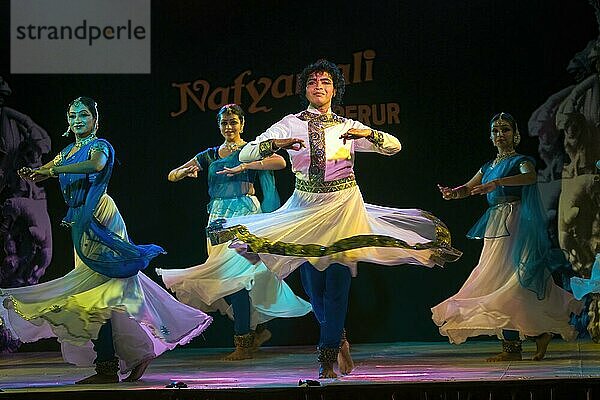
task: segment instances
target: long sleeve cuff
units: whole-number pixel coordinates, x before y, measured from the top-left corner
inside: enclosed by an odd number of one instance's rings
[[[372,135],[366,138],[370,141],[370,142],[379,147],[383,146],[384,142],[384,137],[382,132],[375,130],[371,129]]]
[[[372,135],[366,138],[370,145],[370,151],[374,151],[378,153],[387,155],[391,155],[395,154],[400,151],[402,147],[400,141],[394,136],[384,132],[372,129]]]
[[[273,139],[269,139],[267,140],[259,143],[259,153],[261,158],[265,158],[270,156],[276,152],[273,149]]]

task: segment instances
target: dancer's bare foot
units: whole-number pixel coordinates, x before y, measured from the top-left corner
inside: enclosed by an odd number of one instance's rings
[[[489,362],[493,362],[512,361],[521,361],[522,359],[522,354],[519,352],[509,353],[505,352],[501,352],[495,356],[487,358],[486,361]]]
[[[133,382],[139,380],[143,375],[145,371],[153,359],[154,358],[150,358],[143,361],[135,367],[133,369],[127,378],[124,379],[123,382]]]
[[[253,357],[253,355],[252,348],[248,348],[236,347],[236,348],[233,352],[222,358],[222,360],[227,361],[235,361],[254,358]]]
[[[75,384],[102,384],[119,383],[119,378],[117,374],[113,374],[107,375],[101,374],[96,374],[80,380],[75,382]]]
[[[261,329],[263,330],[258,330],[256,331],[252,347],[252,351],[258,351],[261,345],[268,341],[272,336],[271,332],[267,329]]]
[[[539,361],[543,359],[547,350],[547,348],[553,336],[551,333],[545,333],[535,338],[536,346],[536,353],[531,359],[535,361]]]
[[[334,371],[333,367],[333,363],[326,362],[322,362],[321,364],[320,362],[319,375],[319,379],[328,379],[337,378],[337,374]]]
[[[354,364],[350,352],[350,346],[348,341],[344,340],[340,348],[337,358],[339,369],[341,374],[344,375],[351,373],[354,368]]]

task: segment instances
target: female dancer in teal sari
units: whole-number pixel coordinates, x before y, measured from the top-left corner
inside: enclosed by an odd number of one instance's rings
[[[37,169],[25,168],[19,170],[20,177],[37,182],[53,177],[58,177],[64,199],[69,208],[63,224],[70,227],[75,251],[75,268],[63,277],[37,285],[13,289],[0,289],[0,317],[13,336],[24,342],[32,342],[42,338],[57,337],[61,344],[64,360],[80,365],[96,364],[96,374],[76,383],[119,383],[118,370],[129,375],[124,381],[135,381],[141,377],[151,360],[165,351],[186,343],[206,329],[212,319],[206,314],[178,302],[167,292],[141,272],[154,257],[164,252],[161,247],[154,245],[136,245],[129,239],[124,222],[113,200],[106,192],[113,168],[114,150],[108,141],[97,136],[98,112],[96,103],[91,98],[79,97],[70,104],[67,115],[69,126],[67,134],[74,133],[75,141],[67,146],[50,162]]]
[[[498,152],[497,158],[483,165],[471,180],[461,186],[454,188],[438,186],[445,200],[464,198],[474,194],[487,195],[489,207],[483,216],[467,234],[469,238],[485,239],[479,263],[457,294],[432,308],[434,322],[439,326],[440,333],[449,337],[450,342],[460,344],[468,337],[482,335],[495,335],[502,339],[503,351],[487,361],[522,360],[521,339],[526,337],[535,338],[537,348],[533,360],[542,360],[553,333],[559,334],[566,340],[575,339],[576,331],[569,323],[571,313],[579,313],[582,306],[572,295],[553,283],[551,271],[565,261],[563,256],[552,251],[546,228],[546,218],[536,183],[536,175],[533,159],[517,153],[514,149],[520,140],[516,122],[509,113],[500,113],[493,117],[490,124],[492,141]]]
[[[310,304],[294,295],[286,283],[277,279],[257,257],[242,256],[225,244],[214,246],[207,243],[209,258],[203,264],[183,269],[156,269],[167,287],[174,292],[180,301],[205,311],[220,311],[234,320],[234,337],[235,351],[226,356],[224,360],[238,360],[252,358],[255,350],[272,335],[261,324],[275,317],[292,317],[304,315],[311,311]],[[279,198],[275,189],[272,170],[285,168],[286,162],[282,157],[275,155],[260,161],[245,163],[239,161],[240,149],[246,144],[241,137],[244,124],[244,113],[239,105],[229,104],[222,107],[217,116],[218,125],[225,141],[222,145],[210,148],[200,153],[183,165],[169,172],[168,179],[173,182],[188,177],[196,178],[200,170],[207,171],[210,200],[207,208],[209,224],[217,219],[272,211],[280,207]],[[260,181],[263,196],[262,203],[256,198],[254,185],[255,181]]]

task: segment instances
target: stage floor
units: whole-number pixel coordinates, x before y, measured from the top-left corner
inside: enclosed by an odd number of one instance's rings
[[[316,379],[316,355],[313,347],[264,347],[254,359],[228,363],[219,359],[231,349],[179,348],[154,360],[140,382],[109,385],[73,385],[74,381],[93,373],[92,368],[80,368],[64,363],[59,353],[19,353],[0,356],[0,399],[49,398],[57,399],[96,398],[139,398],[142,390],[145,400],[157,398],[192,398],[196,399],[255,398],[268,399],[311,398],[310,393],[319,394],[318,398],[358,398],[362,390],[365,398],[391,398],[396,399],[433,397],[411,397],[406,393],[424,393],[428,390],[440,393],[456,392],[461,399],[460,392],[477,390],[484,391],[498,383],[513,383],[502,388],[528,387],[548,391],[552,387],[564,388],[566,383],[587,385],[583,393],[588,397],[592,387],[596,396],[596,382],[600,376],[600,346],[586,339],[569,343],[556,339],[550,344],[546,359],[536,362],[530,360],[536,345],[532,342],[523,342],[525,361],[488,363],[485,358],[498,352],[500,345],[494,341],[472,341],[458,346],[440,342],[427,343],[423,342],[352,345],[352,354],[357,367],[351,374],[338,379],[320,380],[320,387],[299,388],[299,380]],[[165,389],[166,385],[175,381],[185,382],[187,389]],[[562,398],[554,393],[553,398]],[[407,395],[398,397],[399,392]]]

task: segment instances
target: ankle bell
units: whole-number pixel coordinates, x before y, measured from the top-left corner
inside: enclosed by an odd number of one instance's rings
[[[317,350],[318,354],[317,359],[319,363],[328,363],[332,364],[337,361],[337,357],[339,352],[339,348],[332,348],[318,347]]]
[[[341,335],[340,342],[340,347],[347,341],[347,337],[346,335],[347,333],[345,328],[344,328]]]
[[[110,360],[97,362],[95,368],[97,375],[111,376],[116,375],[119,369],[119,361],[116,357]]]
[[[244,335],[234,335],[234,344],[237,349],[237,347],[244,348],[249,348],[253,346],[254,344],[255,333],[256,332],[252,331]]]
[[[522,341],[520,340],[503,340],[502,342],[502,346],[503,352],[508,353],[521,353],[522,351]]]

